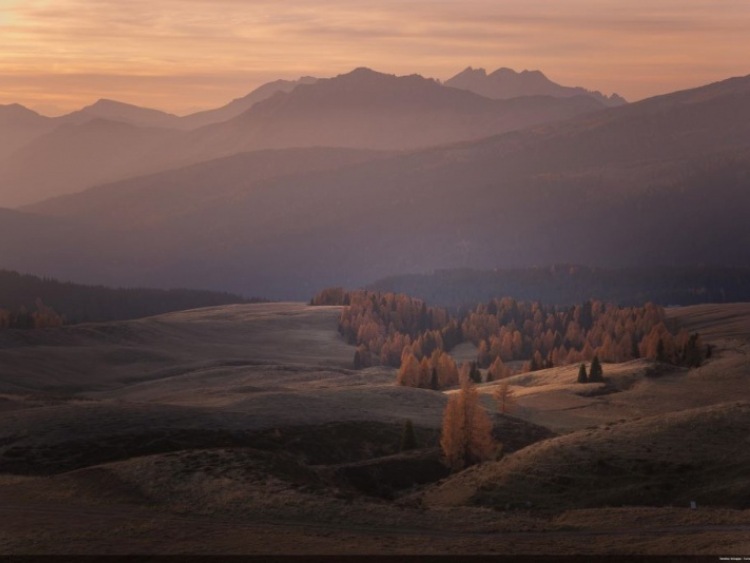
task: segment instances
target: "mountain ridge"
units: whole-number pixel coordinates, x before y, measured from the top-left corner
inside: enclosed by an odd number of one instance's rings
[[[147,128],[107,118],[108,128],[102,127],[102,121],[89,120],[83,123],[67,123],[39,137],[0,161],[0,205],[25,205],[51,197],[82,190],[98,184],[170,169],[252,150],[323,146],[373,150],[406,150],[473,139],[600,110],[602,105],[589,98],[526,97],[513,100],[490,100],[475,94],[442,86],[435,81],[417,76],[397,77],[362,69],[351,73],[296,86],[289,92],[279,91],[232,119],[186,131],[163,127]],[[126,105],[103,103],[105,110],[152,116]]]
[[[539,70],[525,70],[518,72],[510,68],[502,67],[489,74],[483,67],[475,69],[469,66],[458,74],[445,81],[444,84],[451,87],[470,91],[494,99],[506,99],[520,96],[539,95],[547,95],[559,97],[566,97],[578,95],[590,96],[608,107],[615,107],[626,104],[626,100],[617,94],[607,96],[598,91],[593,91],[580,87],[569,87],[560,85],[552,81]]]
[[[547,263],[584,263],[596,267],[720,265],[749,267],[750,239],[745,218],[750,206],[747,179],[750,175],[750,117],[750,99],[743,94],[750,77],[609,109],[567,121],[457,144],[405,152],[324,169],[302,169],[253,181],[240,173],[239,180],[211,181],[212,172],[189,184],[186,179],[172,182],[179,172],[139,180],[128,189],[147,188],[155,203],[143,202],[155,215],[145,229],[128,229],[133,220],[125,210],[139,213],[136,199],[103,199],[94,208],[85,205],[98,190],[59,201],[70,204],[59,217],[33,216],[42,225],[47,217],[98,232],[96,244],[87,252],[78,252],[75,269],[64,266],[65,278],[72,272],[97,272],[95,280],[164,287],[190,279],[193,286],[280,298],[306,298],[322,287],[334,285],[357,287],[388,275],[451,268],[524,267]],[[0,249],[14,269],[26,271],[50,261],[55,248],[13,245],[23,238],[0,225]],[[187,203],[194,192],[199,199],[175,215],[158,211]],[[278,169],[283,171],[285,153],[294,163],[299,153],[275,152]],[[76,246],[61,236],[53,245]],[[176,185],[171,192],[158,186]],[[262,163],[263,155],[251,157]]]

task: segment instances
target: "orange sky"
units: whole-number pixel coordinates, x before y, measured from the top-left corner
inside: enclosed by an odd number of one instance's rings
[[[559,83],[618,93],[631,100],[750,73],[750,3],[746,0],[466,0],[381,0],[367,3],[349,0],[0,0],[0,104],[18,102],[48,115],[73,110],[104,97],[179,113],[219,106],[269,80],[307,75],[327,77],[361,66],[396,74],[416,73],[445,80],[466,67],[539,69]]]

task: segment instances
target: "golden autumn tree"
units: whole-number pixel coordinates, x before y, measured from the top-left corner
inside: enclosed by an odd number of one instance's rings
[[[470,465],[495,458],[498,447],[492,436],[492,423],[490,418],[479,402],[479,394],[469,378],[464,378],[460,392],[450,395],[444,414],[440,443],[445,457],[446,464],[454,470],[459,470]]]
[[[510,368],[509,368],[503,363],[501,358],[498,356],[495,360],[490,367],[488,371],[488,381],[494,381],[506,378],[510,376],[511,374]]]
[[[453,358],[448,353],[441,353],[437,359],[437,364],[439,387],[442,388],[457,386],[459,383],[459,370]]]
[[[496,388],[493,393],[493,397],[497,403],[498,411],[504,414],[506,414],[513,411],[517,404],[514,391],[511,389],[507,380],[503,380]]]
[[[414,354],[407,350],[402,357],[401,367],[397,375],[397,383],[402,386],[418,387],[420,379],[420,362],[416,358]]]

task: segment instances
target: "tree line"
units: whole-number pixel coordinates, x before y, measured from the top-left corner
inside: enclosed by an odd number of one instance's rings
[[[563,365],[590,362],[596,357],[598,362],[621,362],[639,358],[646,358],[680,365],[699,366],[706,352],[698,335],[670,328],[663,308],[650,302],[642,306],[623,307],[592,300],[570,307],[545,306],[537,302],[523,302],[510,298],[494,299],[458,313],[452,313],[444,308],[428,306],[424,301],[402,294],[333,288],[321,292],[310,301],[315,305],[344,305],[339,321],[339,331],[347,342],[355,346],[354,367],[359,369],[374,365],[386,365],[399,368],[397,378],[398,384],[425,388],[442,389],[459,385],[462,374],[477,382],[480,368],[486,370],[486,378],[492,380],[504,379],[512,374]],[[476,362],[459,367],[450,355],[451,349],[463,342],[472,342],[478,350]]]
[[[29,329],[50,328],[59,327],[63,325],[65,321],[64,317],[45,305],[40,299],[36,299],[34,310],[28,310],[24,305],[15,310],[0,309],[0,329]]]
[[[511,295],[520,300],[536,299],[548,304],[571,305],[593,298],[625,305],[639,305],[650,301],[662,305],[678,304],[685,305],[704,303],[726,303],[750,300],[750,268],[702,266],[599,268],[573,264],[559,264],[545,267],[485,270],[467,269],[442,269],[430,274],[409,274],[393,276],[375,282],[366,289],[383,292],[405,293],[438,305],[457,307],[482,301],[489,295]]]
[[[112,288],[61,282],[57,280],[22,274],[12,271],[0,270],[0,328],[35,328],[85,322],[101,322],[139,318],[164,313],[201,307],[264,301],[258,298],[247,299],[233,294],[209,291],[181,289],[165,290],[137,288]]]

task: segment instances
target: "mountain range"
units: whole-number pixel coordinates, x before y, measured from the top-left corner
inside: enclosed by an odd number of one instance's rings
[[[479,138],[532,125],[563,119],[603,108],[600,103],[589,97],[526,96],[507,100],[494,100],[463,90],[446,87],[435,81],[417,76],[396,77],[362,68],[330,79],[303,79],[297,83],[277,82],[262,88],[259,93],[208,114],[185,118],[109,101],[102,101],[56,120],[62,124],[31,141],[0,161],[0,205],[17,206],[129,177],[162,171],[240,152],[260,149],[323,146],[369,149],[406,150]],[[235,117],[186,131],[182,119],[195,124],[239,112]]]
[[[591,97],[533,97],[493,100],[417,77],[395,77],[361,70],[275,94],[230,121],[190,131],[138,128],[120,123],[115,126],[150,132],[154,148],[149,151],[135,135],[132,142],[146,159],[166,144],[178,156],[226,152],[233,145],[249,151],[111,183],[0,213],[0,252],[2,267],[91,283],[218,289],[273,298],[307,298],[321,287],[331,285],[360,286],[384,276],[454,267],[485,269],[571,262],[605,267],[713,265],[750,266],[750,233],[746,219],[750,206],[750,77],[741,77],[608,109]],[[502,133],[454,142],[438,137],[433,128],[423,137],[410,131],[422,123],[446,113],[445,122],[458,133],[460,111],[468,123],[474,115],[495,116]],[[322,126],[338,114],[337,133],[356,120],[373,131],[352,128],[338,139]],[[314,147],[315,134],[333,146]],[[92,121],[87,126],[114,127],[111,122]],[[394,134],[393,143],[378,142]],[[285,148],[296,139],[300,147]]]
[[[468,90],[489,98],[498,99],[506,99],[523,96],[538,95],[544,95],[557,97],[588,96],[609,107],[614,107],[627,103],[625,99],[616,94],[606,96],[599,92],[587,90],[581,87],[570,87],[562,86],[550,80],[539,70],[517,72],[509,68],[500,68],[489,74],[482,68],[474,69],[468,66],[465,70],[448,80],[443,84],[455,88]]]

